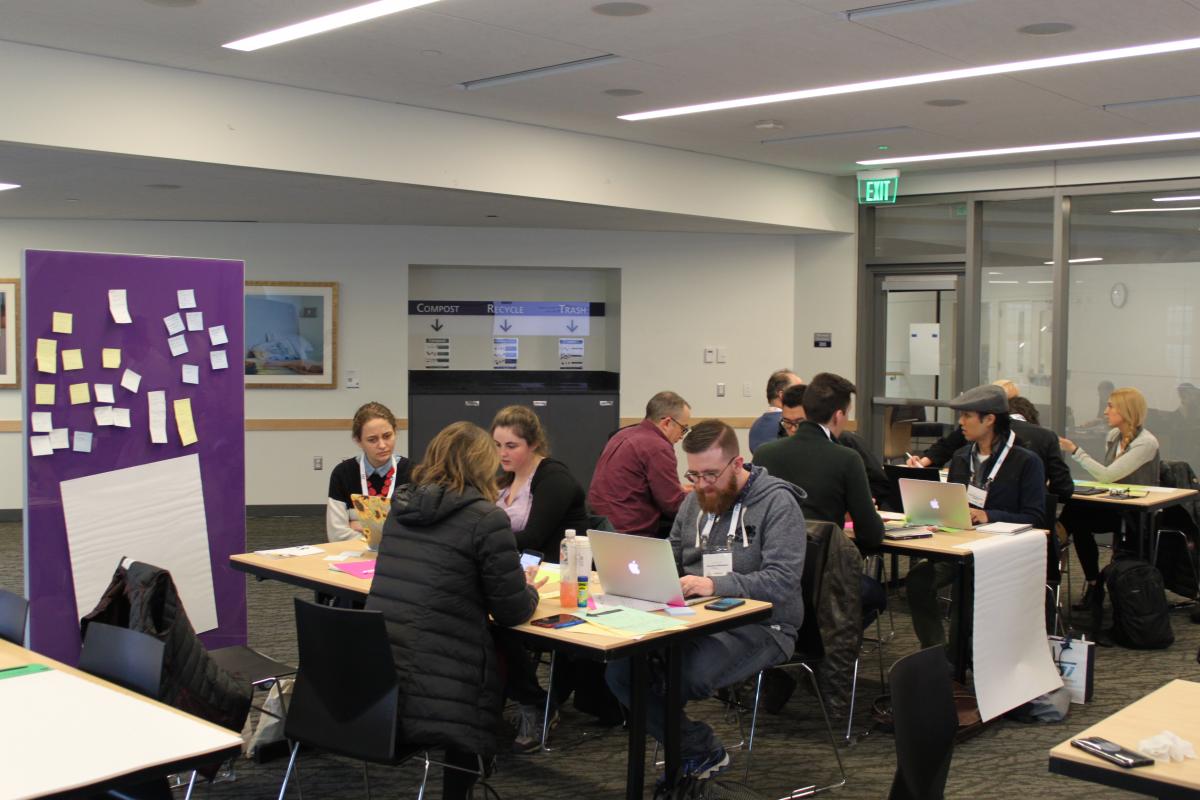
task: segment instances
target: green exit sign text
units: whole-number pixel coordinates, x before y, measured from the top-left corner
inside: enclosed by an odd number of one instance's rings
[[[866,205],[885,204],[891,204],[896,202],[898,192],[899,170],[883,170],[882,171],[857,173],[858,203]]]

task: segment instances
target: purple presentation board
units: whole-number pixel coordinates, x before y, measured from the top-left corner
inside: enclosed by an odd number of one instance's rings
[[[240,261],[132,255],[26,250],[23,293],[24,401],[26,500],[24,517],[26,593],[30,601],[30,647],[53,658],[74,663],[79,653],[79,618],[95,605],[77,609],[61,482],[198,454],[218,625],[201,636],[208,648],[246,643],[245,577],[229,568],[229,555],[245,551],[244,346],[244,264]],[[91,453],[65,448],[46,456],[32,456],[30,443],[33,412],[52,411],[54,426],[93,433]],[[113,384],[117,405],[129,407],[131,427],[99,426],[94,414],[98,402],[72,404],[68,387],[79,382]],[[178,290],[193,289],[197,308],[205,317],[202,331],[183,331],[190,358],[172,357],[164,318],[180,310]],[[151,443],[147,394],[158,389],[167,393],[167,442]],[[173,412],[173,400],[189,397],[198,441],[184,447]],[[55,374],[38,371],[37,340],[56,339],[59,356]],[[117,324],[109,312],[110,289],[126,289],[131,324]],[[62,350],[81,348],[84,369],[64,371]],[[73,314],[71,334],[53,333],[54,312]],[[36,385],[55,384],[54,405],[36,404]],[[199,365],[200,383],[184,384],[180,367],[184,361]],[[121,368],[102,368],[102,349],[120,348]],[[137,393],[119,386],[126,367],[142,375]],[[229,344],[213,348],[207,328],[223,324]],[[230,365],[225,369],[212,369],[209,356],[211,349],[225,349]],[[172,535],[170,514],[161,517],[162,536]],[[118,564],[106,565],[110,574]]]

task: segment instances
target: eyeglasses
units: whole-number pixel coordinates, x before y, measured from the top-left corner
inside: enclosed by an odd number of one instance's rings
[[[678,426],[679,426],[682,436],[686,436],[691,429],[690,425],[683,424],[673,417],[667,417]]]
[[[691,483],[696,484],[700,483],[709,484],[715,483],[738,457],[734,455],[720,471],[710,470],[699,472],[689,470],[684,473],[684,477]]]
[[[803,421],[800,419],[792,420],[785,418],[781,418],[780,423],[784,430],[790,433],[794,433],[798,429],[799,425]]]

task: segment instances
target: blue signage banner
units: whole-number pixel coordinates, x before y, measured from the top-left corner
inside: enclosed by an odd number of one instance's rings
[[[466,301],[444,300],[410,300],[408,304],[408,315],[469,316],[546,317],[605,317],[605,303],[568,301],[558,302],[536,301]]]

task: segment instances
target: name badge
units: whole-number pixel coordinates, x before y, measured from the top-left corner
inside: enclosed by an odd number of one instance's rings
[[[732,572],[732,552],[727,551],[716,553],[705,553],[703,556],[703,576],[709,578],[724,576]]]
[[[982,509],[985,507],[988,492],[980,487],[972,486],[967,486],[967,496],[970,505],[977,508]]]

